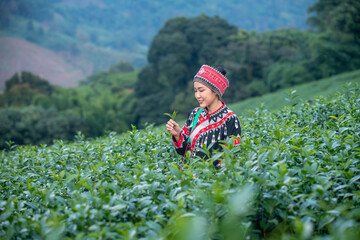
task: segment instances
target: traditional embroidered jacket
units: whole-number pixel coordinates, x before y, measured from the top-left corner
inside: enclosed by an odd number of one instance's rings
[[[233,111],[230,110],[223,101],[223,105],[216,111],[211,114],[208,113],[207,109],[203,109],[199,118],[196,126],[192,132],[190,133],[193,123],[195,117],[200,108],[198,107],[192,110],[188,116],[187,120],[181,131],[179,142],[175,142],[174,137],[173,140],[177,153],[184,156],[186,150],[190,150],[193,156],[205,157],[204,153],[198,150],[200,148],[204,145],[209,146],[213,142],[215,142],[211,149],[208,149],[210,152],[221,149],[219,141],[220,140],[226,141],[231,136],[235,136],[238,138],[234,141],[234,145],[240,144],[241,130],[240,124],[238,118]],[[189,137],[191,141],[187,147]]]

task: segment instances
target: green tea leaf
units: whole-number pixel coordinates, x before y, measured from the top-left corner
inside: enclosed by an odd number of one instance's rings
[[[176,111],[172,111],[174,112],[172,114],[168,113],[165,113],[163,114],[169,117],[173,120],[175,120],[176,114],[177,114]]]

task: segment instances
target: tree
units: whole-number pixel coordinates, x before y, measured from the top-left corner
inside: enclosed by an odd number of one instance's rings
[[[1,95],[0,100],[0,107],[19,106],[27,106],[32,104],[35,97],[38,103],[45,106],[45,105],[50,106],[45,102],[50,102],[50,97],[55,88],[46,80],[36,75],[29,72],[24,71],[20,73],[15,73],[12,77],[5,82],[5,92]]]
[[[229,37],[237,33],[237,28],[219,17],[208,17],[203,15],[198,17],[192,18],[179,17],[167,21],[165,25],[154,38],[151,44],[148,54],[148,59],[149,63],[139,74],[139,79],[135,87],[135,94],[138,99],[135,112],[138,117],[136,123],[139,126],[148,121],[159,123],[164,121],[163,113],[171,111],[171,106],[175,106],[180,103],[174,103],[175,100],[179,101],[179,97],[175,98],[180,92],[186,91],[188,84],[193,78],[200,66],[204,64],[212,65],[216,65],[221,52],[221,48],[229,42]],[[192,106],[184,106],[183,109],[187,108],[186,115]]]
[[[258,96],[270,91],[274,91],[280,88],[300,83],[302,81],[307,81],[311,78],[302,78],[299,75],[299,68],[292,68],[298,63],[301,65],[304,60],[308,59],[311,55],[309,50],[310,48],[308,41],[310,34],[293,29],[281,29],[262,33],[250,32],[239,30],[237,34],[233,36],[227,46],[223,48],[223,54],[219,57],[228,70],[230,82],[230,87],[224,95],[224,100],[229,103],[245,99],[249,97]],[[283,74],[286,69],[287,74]],[[278,70],[281,65],[281,71]]]
[[[6,142],[12,141],[16,144],[20,145],[39,144],[51,144],[54,139],[71,140],[75,136],[78,131],[85,133],[88,131],[88,126],[86,122],[71,114],[60,114],[55,108],[44,109],[40,107],[30,106],[22,109],[12,108],[0,109],[0,149],[6,148],[7,146]]]
[[[312,60],[315,65],[319,66],[322,77],[330,76],[341,72],[354,70],[360,68],[360,2],[356,0],[320,0],[307,10],[312,15],[307,19],[312,31],[319,33],[314,39],[312,43]]]
[[[126,61],[120,61],[120,62],[110,67],[108,72],[111,74],[116,73],[120,73],[131,72],[135,70],[131,63],[130,63]]]
[[[53,88],[50,83],[46,80],[30,72],[24,71],[23,71],[19,74],[20,73],[15,73],[10,79],[5,82],[6,90],[6,91],[10,91],[13,86],[23,84],[28,83],[29,87],[42,93],[49,95],[53,92]]]
[[[311,15],[308,19],[308,23],[312,30],[320,32],[324,32],[327,30],[349,34],[353,36],[355,40],[360,41],[360,2],[356,0],[319,0],[312,6],[307,10]]]

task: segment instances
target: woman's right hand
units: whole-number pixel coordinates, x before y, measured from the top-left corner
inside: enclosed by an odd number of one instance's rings
[[[167,130],[175,139],[177,142],[180,138],[181,131],[180,126],[173,120],[171,119],[167,122],[166,126]]]

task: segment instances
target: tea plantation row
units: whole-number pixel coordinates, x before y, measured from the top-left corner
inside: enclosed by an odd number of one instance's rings
[[[179,166],[182,158],[174,152],[170,138],[163,128],[155,128],[150,124],[143,130],[135,129],[121,136],[111,132],[107,137],[88,142],[79,134],[75,143],[68,144],[58,141],[52,146],[14,146],[12,150],[0,152],[0,238],[5,239],[325,239],[360,239],[360,90],[358,85],[350,85],[342,92],[328,99],[318,98],[311,103],[305,102],[296,107],[286,107],[280,111],[273,113],[261,108],[239,116],[243,131],[242,144],[235,148],[229,141],[222,151],[211,156],[211,161],[188,158],[181,172]],[[224,164],[221,170],[215,170],[210,162],[220,158]]]

